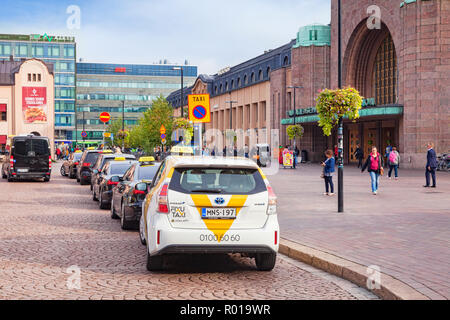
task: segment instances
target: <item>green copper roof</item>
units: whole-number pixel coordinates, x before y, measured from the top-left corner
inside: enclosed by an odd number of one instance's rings
[[[329,25],[309,25],[300,28],[297,34],[297,41],[293,48],[312,46],[331,46],[331,29]]]

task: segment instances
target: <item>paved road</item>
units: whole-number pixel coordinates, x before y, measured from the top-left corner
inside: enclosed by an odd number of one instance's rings
[[[121,230],[118,222],[110,219],[109,211],[98,210],[97,203],[93,201],[88,187],[77,185],[75,181],[59,176],[59,165],[55,164],[50,182],[25,182],[7,183],[5,179],[0,181],[0,299],[284,299],[376,299],[371,293],[348,282],[280,255],[276,267],[272,272],[265,273],[256,271],[253,260],[236,256],[220,255],[213,257],[198,256],[176,257],[169,259],[166,272],[149,273],[145,267],[145,247],[141,245],[136,232],[125,232]],[[75,287],[77,283],[72,281],[76,275],[68,273],[69,266],[80,267],[80,289],[68,289],[67,281]]]
[[[425,183],[424,170],[400,170],[400,177],[399,181],[382,178],[379,193],[375,196],[371,194],[369,176],[367,172],[362,174],[356,167],[346,167],[344,180],[345,200],[345,213],[337,214],[337,196],[331,197],[323,196],[324,182],[320,178],[321,166],[307,164],[296,170],[282,168],[277,174],[268,177],[279,200],[278,210],[282,237],[347,259],[367,266],[376,264],[384,272],[408,284],[432,299],[450,299],[450,173],[438,172],[437,189],[427,189],[422,187]],[[334,177],[336,187],[338,177]]]

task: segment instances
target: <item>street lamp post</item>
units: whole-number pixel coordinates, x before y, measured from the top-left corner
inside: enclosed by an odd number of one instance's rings
[[[294,101],[293,102],[293,109],[294,115],[293,113],[294,119],[294,125],[296,125],[296,116],[295,112],[296,108],[296,91],[297,87],[299,89],[304,87],[302,86],[288,86],[288,88],[293,89],[294,89],[293,92],[294,93],[293,96]],[[294,140],[294,151],[295,153],[296,142],[295,137]]]
[[[341,117],[339,118],[338,133],[338,212],[340,213],[344,211],[343,182],[343,172],[344,168],[343,153],[343,118]],[[341,25],[341,0],[338,0],[338,87],[341,88],[342,86],[342,45],[341,32],[342,34]]]
[[[238,103],[238,101],[235,101],[231,100],[231,92],[230,95],[230,99],[229,101],[225,101],[225,103],[229,103],[230,105],[229,115],[229,119],[230,133],[232,129],[232,108],[233,104]],[[229,151],[231,155],[231,153],[234,150],[230,151]],[[228,152],[228,149],[227,150]]]
[[[183,67],[174,67],[171,69],[176,70],[180,70],[181,78],[181,112],[181,117],[184,118],[184,112],[183,108],[184,104],[184,90],[183,77],[184,79],[183,72]]]
[[[124,149],[125,132],[124,129],[124,114],[125,104],[125,100],[123,100],[122,103],[122,136],[123,134],[122,143],[122,153]]]

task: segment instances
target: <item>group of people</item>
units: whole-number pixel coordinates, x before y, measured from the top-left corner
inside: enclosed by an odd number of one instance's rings
[[[361,172],[368,171],[371,179],[371,187],[373,195],[377,195],[379,188],[379,182],[380,176],[384,175],[383,158],[378,151],[377,147],[373,146],[369,155],[363,164],[364,154],[359,144],[355,152],[355,156],[358,161],[358,168],[361,168]],[[333,176],[335,172],[335,161],[336,151],[328,150],[325,152],[326,160],[322,162],[323,172],[322,177],[325,182],[325,195],[334,196],[334,191]],[[434,150],[434,144],[431,142],[427,144],[427,160],[425,176],[426,176],[426,181],[425,188],[436,188],[436,169],[438,164],[436,154]],[[394,171],[395,180],[398,180],[398,170],[400,162],[400,155],[396,147],[387,146],[385,156],[389,170],[387,178],[392,179],[392,174]],[[432,185],[430,185],[430,180],[432,180]]]
[[[69,155],[75,151],[76,150],[78,150],[78,148],[73,148],[75,147],[65,144],[66,145],[61,144],[57,146],[55,151],[57,159],[57,160],[64,159],[68,159]]]

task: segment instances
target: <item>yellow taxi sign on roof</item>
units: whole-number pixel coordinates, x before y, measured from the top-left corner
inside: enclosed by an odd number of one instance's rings
[[[88,147],[87,150],[95,150],[95,147]]]
[[[194,153],[192,148],[191,147],[183,146],[175,146],[171,148],[171,153],[185,153],[192,154]]]
[[[102,152],[106,154],[111,154],[114,152],[111,150],[103,150]]]
[[[154,162],[155,160],[155,158],[151,156],[147,156],[149,157],[141,157],[139,158],[139,162]]]
[[[126,161],[126,158],[124,157],[116,157],[115,156],[114,161]]]
[[[82,151],[80,150],[76,150],[75,153],[82,153]]]

